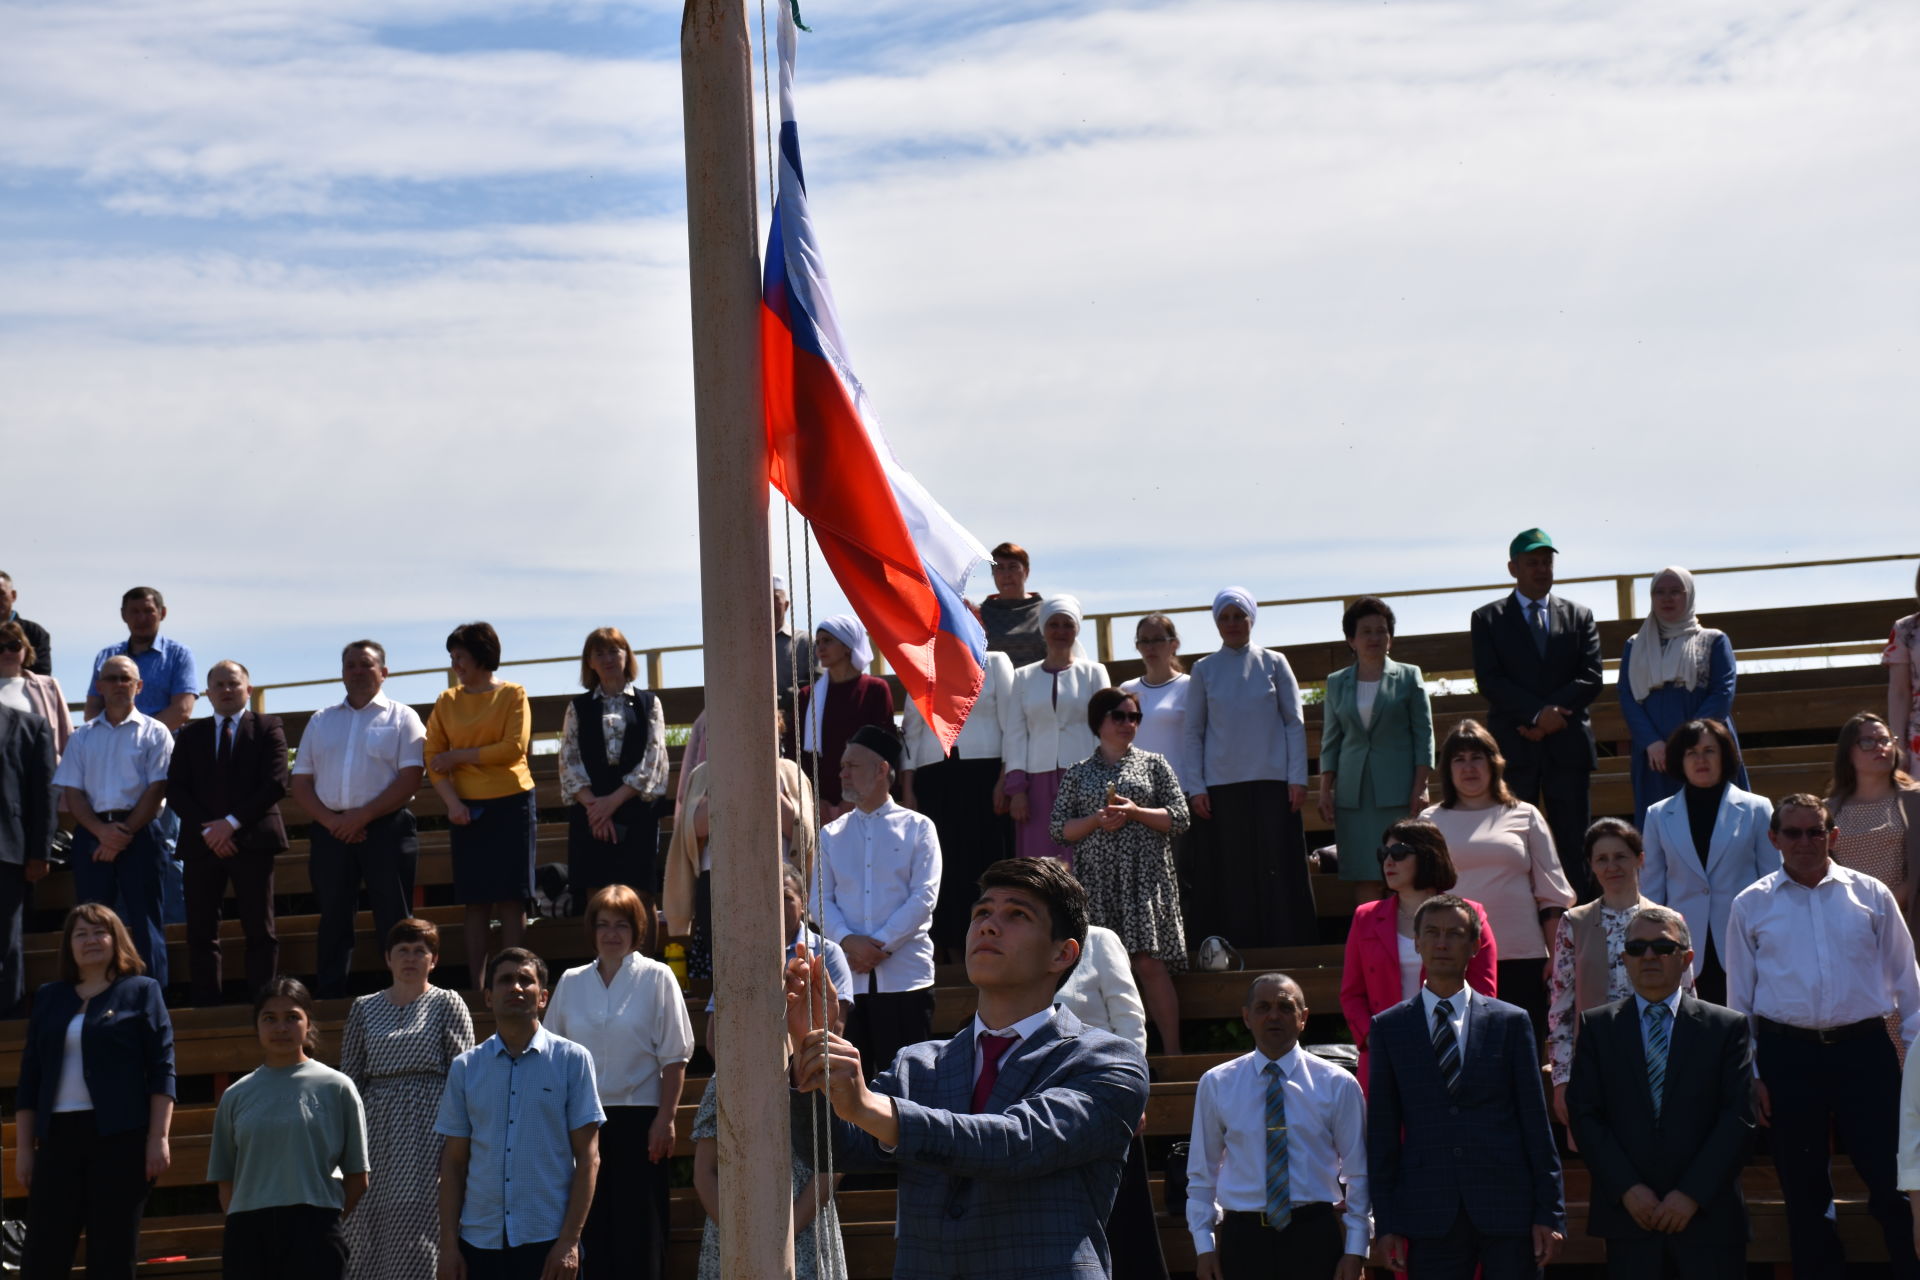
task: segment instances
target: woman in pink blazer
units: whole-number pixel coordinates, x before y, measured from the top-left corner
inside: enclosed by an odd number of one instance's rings
[[[1413,947],[1413,921],[1419,906],[1434,895],[1454,889],[1458,878],[1443,835],[1432,822],[1406,818],[1388,827],[1378,856],[1388,895],[1357,908],[1347,939],[1340,994],[1341,1006],[1360,1055],[1358,1077],[1364,1090],[1368,1084],[1368,1035],[1374,1016],[1416,995],[1424,979],[1423,967]],[[1489,997],[1497,997],[1495,936],[1480,903],[1467,900],[1480,919],[1481,946],[1469,966],[1465,981],[1476,991]]]

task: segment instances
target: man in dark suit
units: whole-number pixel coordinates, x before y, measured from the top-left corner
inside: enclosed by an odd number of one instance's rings
[[[1051,859],[1011,859],[992,864],[982,876],[964,949],[968,975],[980,994],[972,1026],[952,1039],[907,1046],[869,1087],[859,1053],[846,1039],[822,1029],[834,994],[819,959],[800,956],[787,965],[788,1030],[793,1050],[795,1148],[807,1141],[820,1092],[830,1097],[834,1158],[840,1169],[894,1171],[898,1176],[895,1280],[1108,1277],[1112,1266],[1105,1232],[1132,1134],[1144,1116],[1148,1092],[1145,1060],[1135,1043],[1085,1025],[1052,1001],[1079,958],[1087,931],[1086,892],[1061,864]]]
[[[1507,569],[1517,582],[1514,593],[1476,609],[1471,618],[1472,650],[1477,687],[1489,705],[1488,726],[1506,759],[1505,781],[1517,799],[1541,805],[1568,875],[1582,902],[1595,896],[1583,859],[1569,855],[1581,848],[1590,815],[1589,784],[1597,760],[1587,709],[1603,687],[1599,631],[1590,609],[1553,594],[1555,546],[1545,531],[1535,528],[1514,537]]]
[[[1660,1280],[1664,1275],[1692,1280],[1737,1280],[1744,1275],[1749,1226],[1740,1180],[1751,1142],[1751,1037],[1747,1017],[1680,992],[1694,954],[1685,916],[1664,906],[1643,907],[1627,927],[1626,967],[1636,995],[1582,1013],[1567,1100],[1573,1134],[1593,1176],[1588,1233],[1606,1239],[1609,1274],[1622,1280]]]
[[[187,906],[187,944],[193,1001],[200,1006],[220,1003],[223,980],[219,935],[222,901],[231,878],[246,940],[246,975],[250,991],[256,993],[278,970],[278,948],[274,924],[273,879],[276,856],[289,846],[278,803],[289,787],[288,749],[281,720],[249,710],[250,678],[244,665],[228,659],[209,670],[208,693],[214,716],[190,722],[179,734],[169,769],[167,797],[180,819]]]
[[[24,996],[22,910],[27,884],[27,863],[46,860],[55,824],[52,782],[55,760],[51,728],[44,718],[0,704],[0,1019],[18,1016]]]
[[[1466,900],[1440,893],[1421,905],[1415,919],[1415,942],[1427,976],[1421,993],[1375,1017],[1369,1036],[1368,1148],[1376,1234],[1388,1265],[1427,1280],[1469,1280],[1479,1267],[1486,1280],[1537,1277],[1558,1252],[1565,1226],[1560,1160],[1552,1137],[1532,1024],[1523,1009],[1472,992],[1465,984],[1466,967],[1482,943],[1478,915]]]

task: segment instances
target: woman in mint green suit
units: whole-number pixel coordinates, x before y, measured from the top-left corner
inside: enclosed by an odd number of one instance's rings
[[[1430,702],[1419,667],[1396,662],[1388,656],[1395,623],[1394,613],[1382,600],[1371,596],[1358,598],[1343,614],[1343,628],[1356,663],[1329,675],[1325,700],[1320,762],[1319,810],[1323,819],[1334,824],[1341,879],[1383,886],[1377,854],[1383,832],[1395,821],[1417,815],[1428,804],[1427,789],[1435,755]]]

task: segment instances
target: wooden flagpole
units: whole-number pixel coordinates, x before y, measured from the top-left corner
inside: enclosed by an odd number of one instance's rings
[[[788,1093],[785,1076],[784,1000],[778,976],[782,955],[772,610],[768,526],[769,488],[761,398],[759,340],[760,272],[755,180],[751,45],[744,0],[685,0],[681,36],[707,719],[710,847],[714,851],[712,909],[717,1052],[720,1060],[719,1173],[721,1272],[728,1277],[780,1280],[793,1277]]]

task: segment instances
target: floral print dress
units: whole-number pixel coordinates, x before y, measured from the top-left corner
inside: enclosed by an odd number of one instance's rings
[[[1065,822],[1098,813],[1106,804],[1110,789],[1143,808],[1168,810],[1172,820],[1171,830],[1164,834],[1132,821],[1114,833],[1096,829],[1074,847],[1073,871],[1087,889],[1089,921],[1117,932],[1128,954],[1148,953],[1160,958],[1172,972],[1185,971],[1187,961],[1172,843],[1191,824],[1188,806],[1180,784],[1165,756],[1131,747],[1117,762],[1108,762],[1098,751],[1064,771],[1052,812],[1050,830],[1053,841],[1062,842]]]

